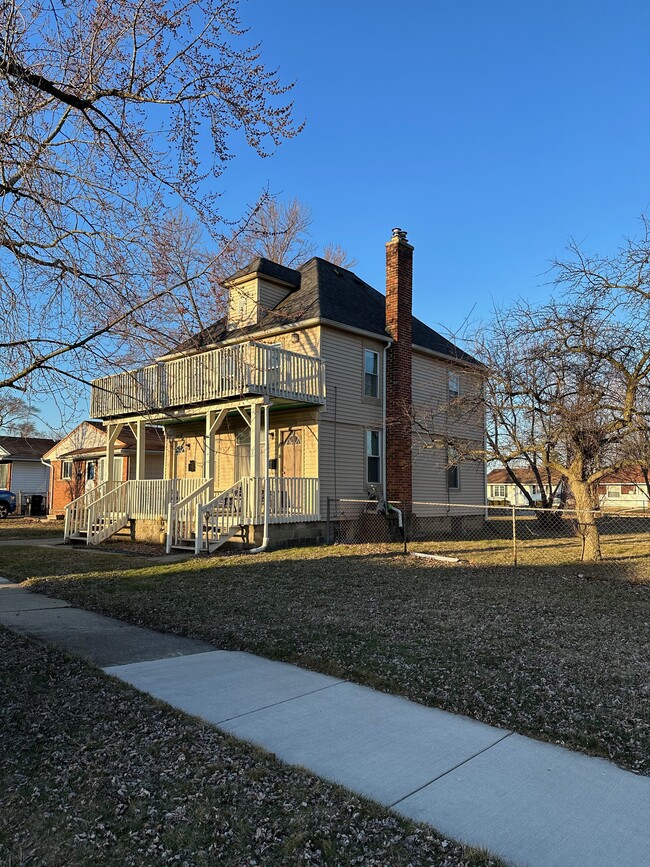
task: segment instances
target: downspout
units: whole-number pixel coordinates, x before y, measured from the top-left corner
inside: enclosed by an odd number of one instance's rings
[[[45,466],[49,471],[48,480],[47,503],[47,508],[48,516],[52,509],[53,481],[53,477],[52,466],[51,462],[44,460],[46,459],[41,458],[40,460],[41,464]]]
[[[269,405],[265,404],[263,408],[264,412],[265,444],[265,465],[264,488],[264,519],[263,540],[261,546],[250,550],[249,553],[253,554],[262,553],[267,549],[269,542],[268,528],[269,524],[268,519],[269,487]]]

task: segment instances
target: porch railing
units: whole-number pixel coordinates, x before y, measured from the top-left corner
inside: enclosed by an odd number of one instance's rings
[[[197,525],[197,510],[209,499],[211,480],[205,480],[201,485],[183,499],[176,503],[169,503],[167,515],[166,553],[170,553],[173,546],[178,544],[182,541],[189,541],[194,539],[195,529]]]
[[[65,506],[64,539],[68,539],[74,536],[78,536],[87,530],[88,509],[91,505],[102,497],[108,491],[107,483],[103,482],[98,485],[70,503]]]
[[[129,482],[125,482],[118,485],[90,504],[87,510],[87,532],[86,541],[87,545],[99,544],[127,525],[129,518]]]
[[[250,523],[246,505],[250,502],[250,491],[252,479],[246,477],[241,479],[234,485],[197,509],[195,537],[195,554],[199,554],[202,550],[210,552],[214,546],[218,545],[223,537],[229,535],[234,528]]]
[[[250,494],[251,510],[251,524],[261,524],[264,519],[264,509],[267,504],[269,523],[293,523],[320,519],[319,478],[289,477],[270,477],[268,481],[268,498],[266,490],[266,480],[262,478],[251,480]]]
[[[183,500],[204,484],[205,480],[201,478],[177,479],[136,480],[130,481],[129,494],[129,512],[131,518],[144,519],[153,519],[167,516],[169,505]]]
[[[91,393],[91,417],[105,419],[134,414],[142,414],[248,395],[266,395],[306,403],[323,404],[325,400],[325,382],[324,365],[320,359],[286,350],[272,345],[251,341],[155,364],[139,369],[100,378],[93,381]]]
[[[121,483],[103,483],[66,507],[65,539],[86,537],[87,544],[97,544],[107,538],[134,518],[154,520],[167,517],[167,551],[181,540],[201,540],[200,549],[209,549],[210,540],[237,525],[262,524],[266,508],[270,524],[320,520],[319,503],[319,478],[268,478],[268,488],[264,478],[244,477],[228,490],[213,496],[211,492],[212,480],[197,479],[171,480],[133,480]]]

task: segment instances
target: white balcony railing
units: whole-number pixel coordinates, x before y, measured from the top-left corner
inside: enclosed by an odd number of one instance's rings
[[[323,404],[325,399],[325,385],[324,366],[320,359],[289,351],[276,346],[249,341],[245,343],[158,363],[139,369],[100,378],[93,381],[91,395],[91,417],[105,419],[136,414],[146,414],[248,395],[266,395],[303,403]]]

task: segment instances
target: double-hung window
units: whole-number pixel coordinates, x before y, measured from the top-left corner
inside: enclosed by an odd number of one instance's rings
[[[447,484],[448,490],[455,490],[460,488],[460,469],[458,465],[458,455],[456,451],[453,447],[449,447],[447,451]]]
[[[70,480],[72,477],[72,460],[62,460],[61,463],[61,480]]]
[[[364,349],[364,396],[372,398],[379,398],[379,353],[372,350]]]
[[[366,430],[366,447],[367,481],[368,484],[377,484],[381,483],[381,432],[378,430]]]
[[[458,398],[460,393],[460,378],[458,373],[454,371],[450,370],[448,374],[448,396],[450,400]]]

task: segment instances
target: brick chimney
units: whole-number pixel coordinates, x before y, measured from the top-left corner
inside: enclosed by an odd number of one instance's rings
[[[412,402],[412,280],[413,246],[407,242],[406,232],[394,227],[392,237],[386,245],[386,331],[394,341],[387,354],[386,373],[386,499],[403,503],[407,512],[411,512],[412,494],[412,439],[411,424]]]

